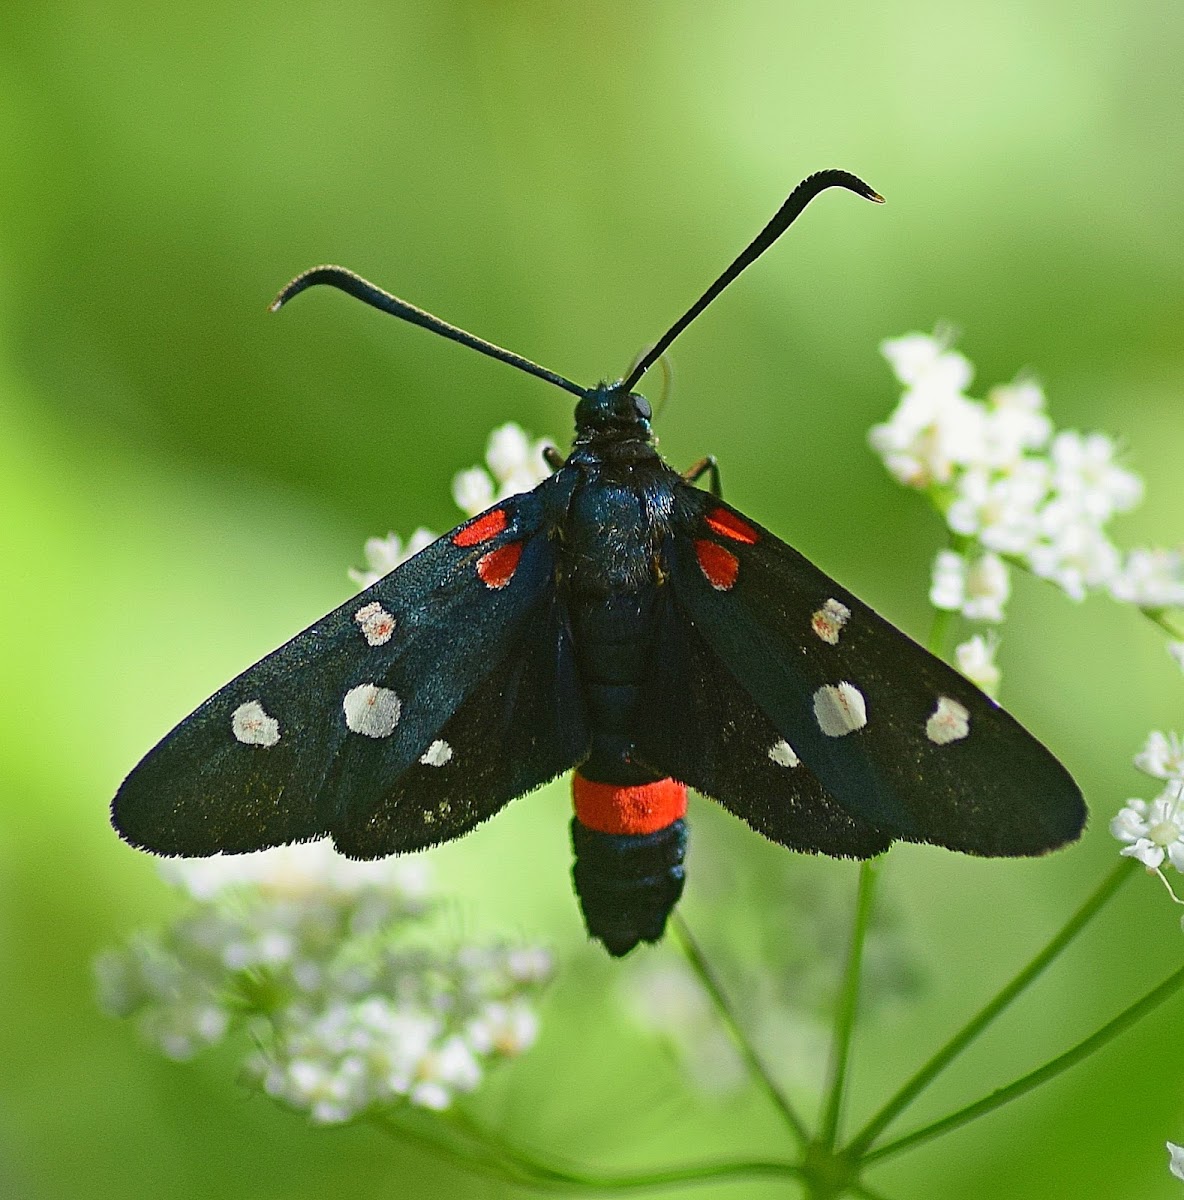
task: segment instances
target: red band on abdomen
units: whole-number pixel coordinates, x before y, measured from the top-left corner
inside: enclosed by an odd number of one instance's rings
[[[602,833],[637,835],[653,833],[666,828],[686,814],[687,802],[685,785],[669,778],[641,785],[626,786],[593,782],[573,771],[573,800],[575,815],[584,826]]]

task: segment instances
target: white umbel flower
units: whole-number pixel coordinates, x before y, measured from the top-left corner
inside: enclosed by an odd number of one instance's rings
[[[1050,473],[1046,463],[1038,459],[1019,461],[1007,475],[995,474],[983,467],[968,469],[957,480],[953,498],[946,512],[947,523],[953,531],[963,536],[976,537],[986,549],[1005,554],[1023,554],[1033,546],[1041,531],[1039,512],[1048,490]]]
[[[897,480],[907,486],[921,489],[949,483],[957,470],[974,462],[983,444],[983,414],[979,407],[956,392],[914,389],[906,392],[886,423],[874,426],[869,434],[870,444]]]
[[[1155,779],[1184,781],[1184,741],[1174,732],[1165,733],[1158,731],[1151,731],[1143,748],[1134,758],[1134,765],[1139,770]]]
[[[511,422],[494,429],[489,436],[486,449],[485,460],[491,474],[498,480],[505,480],[528,468],[531,463],[532,444],[525,431],[515,423]]]
[[[938,553],[934,564],[929,602],[936,608],[961,612],[967,619],[998,623],[1004,619],[1003,609],[1010,595],[1010,576],[1006,564],[995,553],[985,553],[972,561],[953,551],[943,550]]]
[[[1114,513],[1129,511],[1141,502],[1144,485],[1138,476],[1116,464],[1117,447],[1112,439],[1101,433],[1082,434],[1075,431],[1064,431],[1053,437],[1050,448],[1054,487],[1066,500],[1070,501],[1097,523],[1105,523]]]
[[[1082,601],[1090,588],[1110,586],[1121,566],[1121,554],[1096,524],[1062,499],[1054,499],[1042,510],[1043,540],[1032,548],[1027,556],[1028,565],[1036,575],[1056,584],[1073,600]]]
[[[931,391],[947,394],[963,392],[969,385],[973,376],[973,367],[963,355],[949,348],[948,337],[919,333],[912,333],[883,341],[880,348],[899,382],[906,388]]]
[[[488,508],[494,503],[496,495],[494,481],[484,468],[475,466],[458,472],[453,479],[452,488],[452,497],[457,506],[468,517],[474,516]]]
[[[1120,853],[1124,856],[1136,858],[1150,871],[1157,871],[1166,860],[1178,871],[1184,871],[1184,805],[1181,801],[1181,784],[1172,781],[1158,798],[1150,802],[1132,798],[1110,822],[1110,831],[1114,837],[1125,844]]]
[[[967,561],[979,550],[1013,558],[1078,601],[1093,589],[1108,588],[1116,598],[1151,609],[1184,605],[1184,554],[1173,551],[1133,551],[1125,560],[1105,530],[1112,516],[1133,509],[1144,495],[1141,478],[1118,463],[1116,442],[1102,433],[1054,432],[1040,385],[1028,377],[990,389],[984,402],[964,395],[971,377],[971,366],[939,336],[912,334],[885,342],[881,348],[905,391],[888,421],[873,427],[868,439],[890,473],[902,484],[925,491],[957,536]],[[977,620],[1000,621],[1003,609],[989,580],[981,603],[966,605],[968,566],[959,580],[951,557],[938,562],[931,599],[936,606]],[[1002,563],[989,563],[993,583],[1002,587]]]
[[[998,637],[976,634],[955,648],[955,661],[959,671],[968,679],[988,695],[993,697],[997,695],[1001,679],[1000,669],[994,660],[998,645]]]
[[[477,466],[461,471],[454,477],[452,491],[457,506],[468,516],[473,516],[507,497],[531,490],[549,476],[550,470],[544,458],[544,451],[553,444],[547,439],[532,440],[516,423],[508,423],[491,431],[486,450],[486,467]]]
[[[1113,598],[1146,608],[1155,609],[1184,606],[1184,554],[1177,550],[1150,548],[1137,548],[1129,551],[1119,570],[1108,586]]]
[[[991,466],[1006,471],[1026,460],[1022,457],[1028,452],[1042,449],[1048,442],[1053,430],[1052,422],[1044,411],[1045,397],[1040,384],[1030,378],[1021,378],[1012,383],[994,386],[987,394],[988,417],[986,427],[987,442],[984,453]]]
[[[420,527],[415,530],[405,545],[393,531],[383,538],[374,537],[367,540],[364,546],[366,565],[363,569],[349,569],[349,576],[360,590],[370,586],[435,541],[437,536],[427,528]]]
[[[438,931],[421,928],[435,910],[426,893],[423,861],[397,858],[367,862],[348,861],[323,841],[253,854],[167,862],[163,874],[190,893],[190,906],[163,934],[141,937],[100,957],[95,967],[101,1003],[112,1014],[136,1019],[145,1038],[171,1059],[188,1059],[246,1025],[257,1046],[246,1058],[247,1073],[270,1096],[323,1124],[342,1123],[371,1110],[403,1104],[441,1110],[458,1094],[476,1089],[492,1063],[521,1054],[532,1044],[539,1023],[533,1002],[550,971],[550,958],[538,948],[442,944]]]

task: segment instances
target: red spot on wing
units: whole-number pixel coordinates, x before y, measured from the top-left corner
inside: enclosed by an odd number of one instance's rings
[[[511,542],[483,555],[477,562],[477,572],[483,583],[493,589],[503,588],[509,583],[517,568],[522,552],[523,546],[521,542]]]
[[[706,514],[705,522],[715,533],[746,544],[754,544],[760,539],[757,531],[737,515],[721,507],[717,507]]]
[[[626,786],[593,782],[574,772],[572,777],[574,810],[577,818],[585,827],[604,833],[637,835],[653,833],[666,828],[685,814],[687,805],[686,785],[669,778],[645,784]]]
[[[498,508],[486,512],[458,529],[452,536],[452,543],[459,547],[470,547],[491,539],[504,530],[508,524],[508,519],[504,509]]]
[[[739,571],[739,562],[736,556],[724,547],[705,539],[695,540],[694,547],[700,569],[715,590],[727,591],[734,585]]]

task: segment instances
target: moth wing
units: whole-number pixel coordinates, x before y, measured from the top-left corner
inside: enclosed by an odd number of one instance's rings
[[[500,810],[510,800],[540,786],[569,770],[588,754],[589,740],[566,612],[553,592],[530,610],[528,625],[497,666],[482,679],[438,730],[422,755],[392,780],[379,758],[355,762],[349,791],[379,798],[376,805],[350,805],[331,828],[338,849],[353,858],[373,858],[421,848],[458,837]]]
[[[508,704],[515,659],[535,662],[538,637],[555,627],[555,563],[545,526],[546,499],[554,477],[529,494],[512,497],[439,540],[231,681],[166,736],[125,779],[112,805],[112,824],[131,844],[163,854],[192,856],[249,851],[330,834],[361,852],[357,834],[407,772],[423,766],[418,762],[485,681],[484,705]],[[550,694],[531,698],[530,707],[550,706],[579,733],[583,720],[563,682],[571,649],[556,642],[553,675],[517,683],[512,705],[522,705],[531,686]],[[479,805],[461,804],[443,836],[456,836],[530,785],[526,767],[505,774]],[[422,845],[422,825],[406,816],[387,828],[381,854]],[[423,805],[439,807],[438,776],[424,775]],[[497,728],[508,714],[485,707],[484,719]],[[458,726],[453,756],[459,768],[461,741],[471,750],[472,734],[463,739]],[[403,795],[414,793],[410,781],[403,781]],[[492,785],[494,772],[487,766],[483,776]],[[415,800],[403,799],[403,814]]]
[[[1011,856],[1040,854],[1078,837],[1087,814],[1080,791],[1064,767],[1034,736],[974,685],[890,624],[789,546],[733,508],[687,484],[678,488],[667,562],[674,602],[735,680],[828,793],[855,819],[890,835],[980,855]]]
[[[635,752],[638,760],[658,773],[668,775],[718,802],[769,839],[798,852],[818,852],[840,857],[868,858],[886,850],[891,836],[856,818],[833,799],[723,662],[684,611],[680,610],[667,589],[655,650],[649,670]]]

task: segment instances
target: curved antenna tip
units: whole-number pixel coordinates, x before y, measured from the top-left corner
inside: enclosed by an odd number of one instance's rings
[[[878,193],[872,192],[867,198],[873,202],[880,204],[886,203],[885,198]]]
[[[292,279],[279,293],[267,308],[274,313],[295,296],[310,287],[323,284],[335,287],[377,309],[450,339],[560,387],[581,399],[586,393],[586,389],[543,367],[448,323],[385,291],[344,267],[328,264],[311,268]]]

